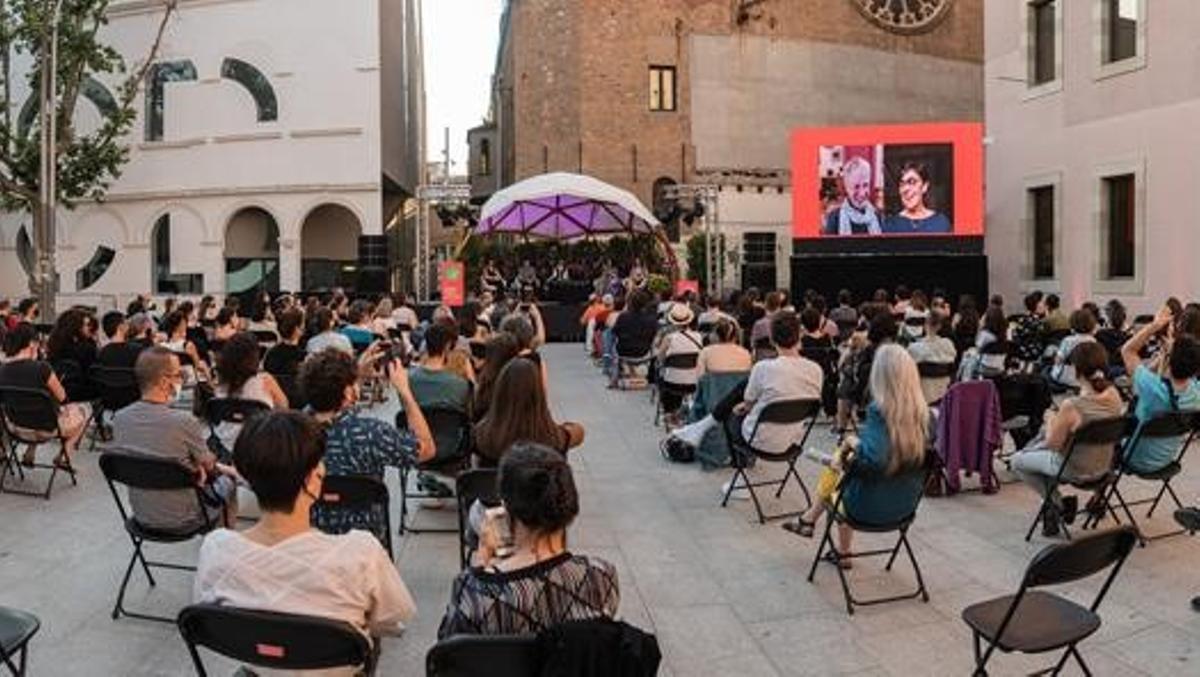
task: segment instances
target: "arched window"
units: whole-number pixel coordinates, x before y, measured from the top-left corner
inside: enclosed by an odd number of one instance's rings
[[[146,141],[159,141],[163,139],[164,130],[165,84],[169,82],[194,81],[197,79],[197,72],[193,63],[188,59],[154,64],[150,69],[148,76],[149,84],[146,96],[146,126],[145,135]]]
[[[18,259],[26,275],[30,275],[34,269],[35,265],[35,255],[33,246],[26,226],[21,226],[18,233],[16,243],[16,247]]]
[[[101,279],[111,266],[116,256],[116,251],[109,247],[100,244],[88,264],[76,271],[76,291],[82,291],[88,289]]]
[[[222,64],[221,77],[236,82],[242,86],[250,93],[254,100],[257,108],[257,122],[266,122],[278,120],[278,106],[275,91],[266,76],[254,66],[246,62],[232,58],[225,58]]]
[[[83,96],[94,104],[104,118],[109,118],[117,114],[118,108],[116,101],[109,89],[102,83],[89,75],[84,79],[81,89]],[[18,135],[23,138],[27,136],[34,123],[39,110],[38,96],[31,94],[26,100],[18,116]]]

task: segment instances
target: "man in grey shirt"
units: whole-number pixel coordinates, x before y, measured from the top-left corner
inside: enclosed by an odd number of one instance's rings
[[[170,407],[182,388],[182,370],[178,358],[165,347],[152,347],[140,353],[135,366],[135,374],[142,396],[140,400],[117,412],[113,418],[113,446],[118,450],[173,459],[193,470],[209,501],[204,502],[204,514],[193,490],[129,490],[129,498],[134,517],[144,526],[169,531],[185,532],[202,526],[207,520],[232,526],[236,517],[236,473],[231,467],[220,465],[205,443],[206,431],[202,423],[188,412]]]

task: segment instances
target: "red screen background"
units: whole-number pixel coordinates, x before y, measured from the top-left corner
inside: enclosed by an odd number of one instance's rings
[[[791,156],[793,180],[793,237],[799,239],[817,239],[822,237],[819,164],[819,151],[822,146],[860,146],[922,144],[949,144],[953,145],[954,197],[954,211],[953,236],[982,236],[984,232],[983,205],[983,126],[979,123],[948,122],[936,123],[842,127],[806,128],[794,130],[791,142]],[[924,237],[889,234],[845,237]]]

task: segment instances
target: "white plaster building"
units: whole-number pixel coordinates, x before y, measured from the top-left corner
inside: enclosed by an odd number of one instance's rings
[[[270,289],[298,290],[360,283],[360,235],[382,236],[420,180],[423,164],[424,89],[420,40],[420,0],[182,0],[136,106],[140,115],[128,140],[132,158],[101,204],[88,203],[60,212],[58,242],[61,301],[106,306],[140,292],[193,295],[237,293],[260,284]],[[147,54],[162,12],[159,0],[114,0],[104,37],[133,63]],[[0,219],[0,295],[25,295],[26,281],[21,259],[27,244],[26,217],[12,213]],[[97,106],[81,98],[80,127],[97,124]],[[386,284],[386,271],[380,267],[372,284]],[[117,82],[103,82],[112,91]]]
[[[1119,298],[1138,313],[1152,312],[1166,297],[1195,298],[1200,292],[1200,234],[1195,215],[1200,212],[1200,137],[1194,129],[1200,114],[1200,69],[1195,36],[1200,27],[1200,3],[1189,0],[1052,0],[986,3],[987,239],[992,289],[1014,302],[1019,294],[1034,289],[1062,293],[1065,305]]]

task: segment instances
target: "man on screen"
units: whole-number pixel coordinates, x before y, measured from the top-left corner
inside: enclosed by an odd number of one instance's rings
[[[879,213],[871,203],[872,183],[872,168],[869,162],[861,157],[854,157],[847,161],[842,171],[843,188],[846,196],[841,205],[827,216],[825,227],[825,234],[842,236],[855,235],[877,235],[881,233],[881,219]]]
[[[902,207],[899,213],[889,216],[885,221],[884,232],[891,234],[948,234],[952,232],[952,225],[947,216],[930,208],[927,203],[927,196],[930,186],[929,171],[923,163],[909,162],[904,164],[901,170],[898,185],[898,190]]]

